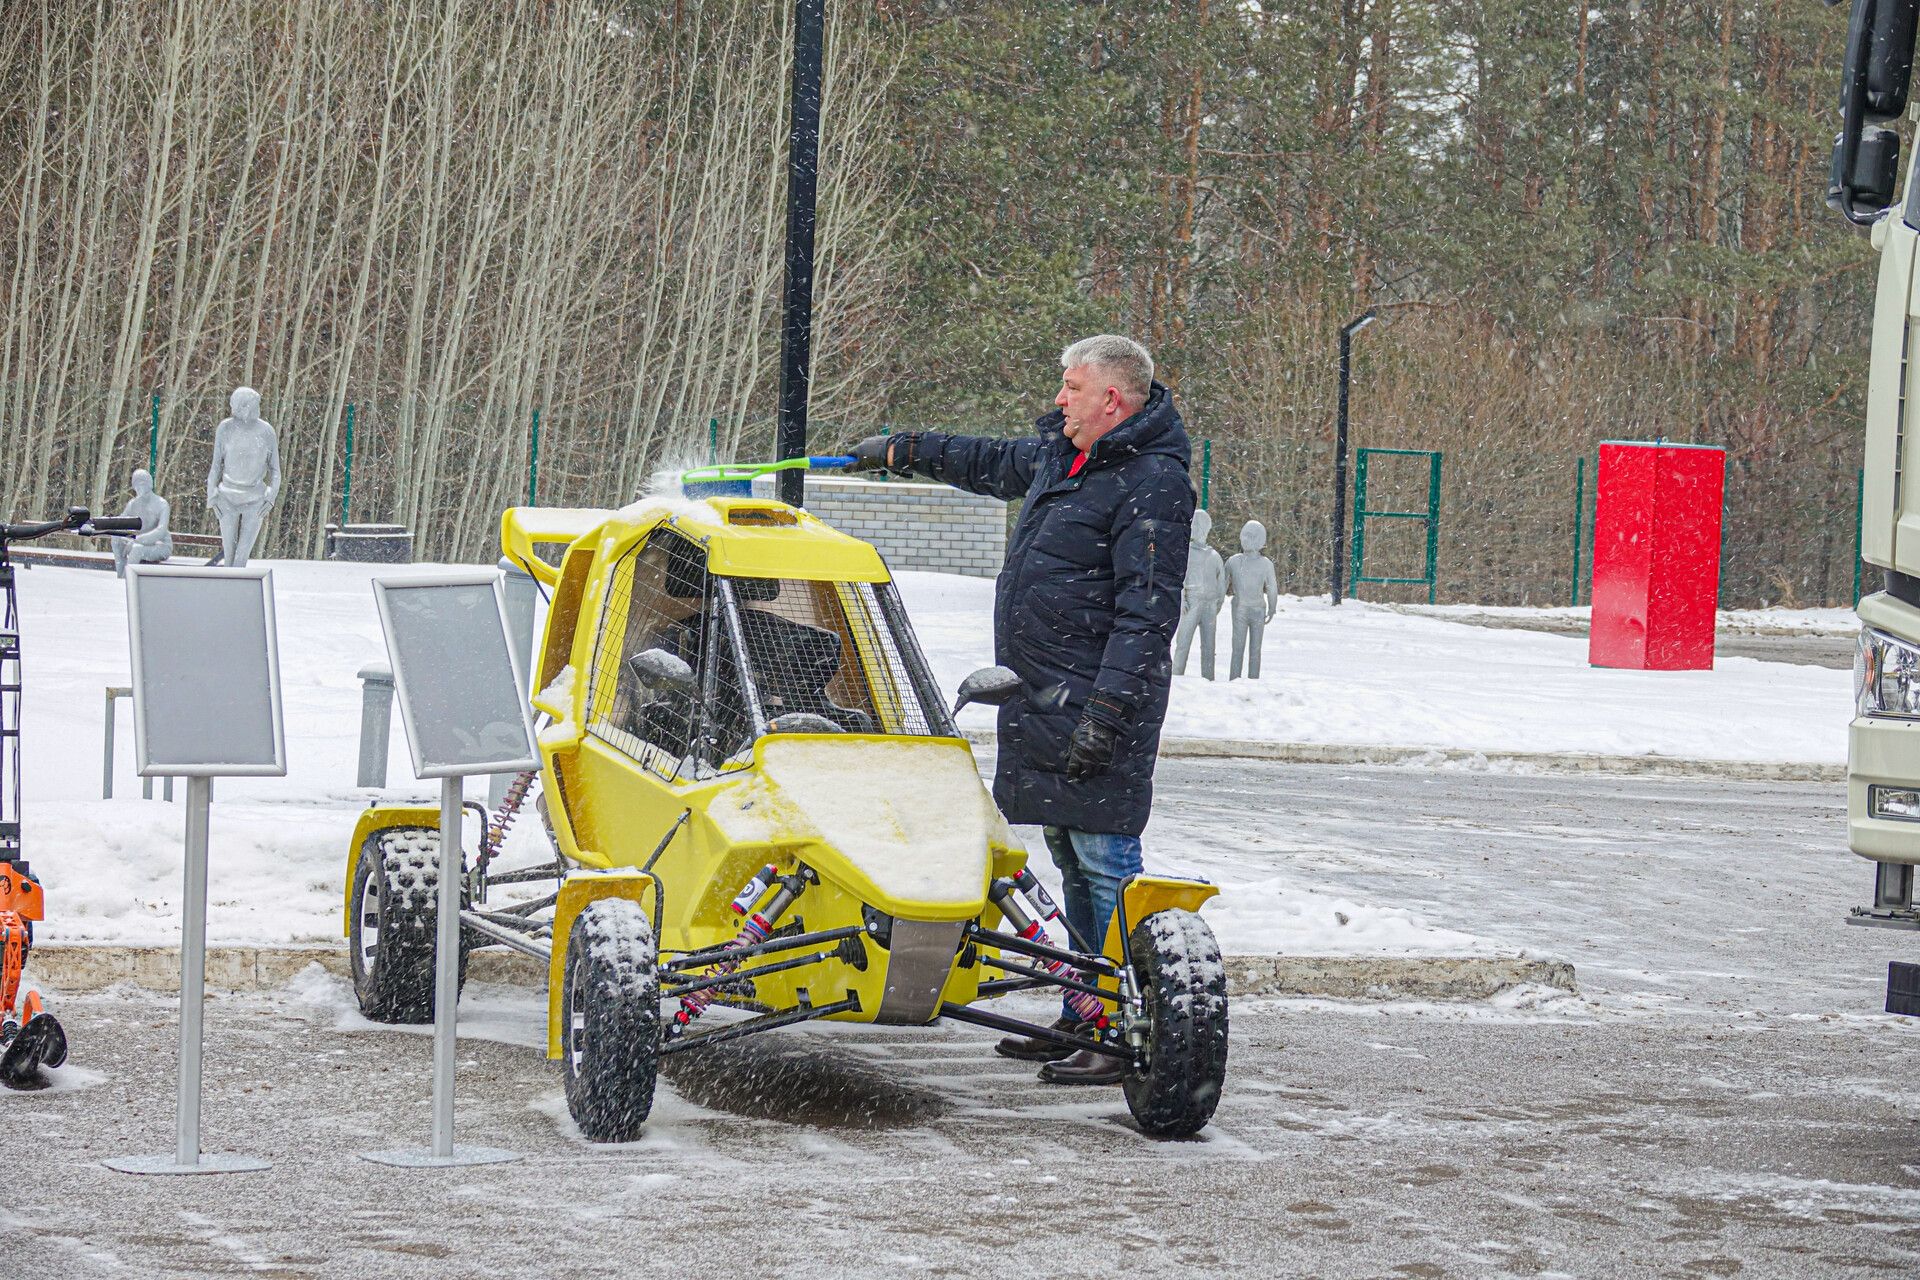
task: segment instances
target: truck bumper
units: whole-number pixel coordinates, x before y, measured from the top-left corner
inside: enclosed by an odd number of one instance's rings
[[[1911,865],[1920,864],[1920,821],[1872,816],[1869,805],[1870,791],[1875,786],[1909,789],[1920,787],[1920,722],[1856,717],[1849,728],[1848,810],[1849,846],[1854,853],[1876,861]]]

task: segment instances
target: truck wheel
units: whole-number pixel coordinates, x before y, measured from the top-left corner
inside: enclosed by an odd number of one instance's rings
[[[659,1056],[660,1023],[656,941],[647,915],[638,902],[612,898],[593,901],[574,919],[567,940],[562,994],[563,1042],[562,1062],[568,1110],[584,1136],[595,1142],[626,1142],[638,1137],[653,1105]]]
[[[1217,942],[1209,926],[1196,914],[1183,910],[1163,910],[1143,919],[1130,933],[1131,953],[1148,1023],[1145,1066],[1130,1069],[1122,1084],[1129,1109],[1144,1132],[1157,1137],[1184,1137],[1203,1129],[1216,1109],[1224,1082],[1228,1041],[1228,1009],[1224,967]]]
[[[361,1013],[373,1021],[413,1025],[432,1021],[435,1010],[436,933],[440,835],[434,828],[392,827],[369,836],[358,857],[350,907],[350,961],[353,982]],[[463,946],[458,978],[464,984],[467,956]]]

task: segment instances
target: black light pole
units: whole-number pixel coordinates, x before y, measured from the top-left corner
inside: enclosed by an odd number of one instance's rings
[[[1348,445],[1348,413],[1352,336],[1376,320],[1375,311],[1371,308],[1341,327],[1339,338],[1339,361],[1334,480],[1333,545],[1330,579],[1331,603],[1336,606],[1342,602],[1343,570],[1347,537],[1346,488]]]
[[[824,14],[824,0],[795,0],[795,26],[790,98],[790,136],[781,372],[776,447],[777,460],[806,456],[815,224]],[[779,499],[796,507],[804,504],[804,471],[796,469],[779,472]]]

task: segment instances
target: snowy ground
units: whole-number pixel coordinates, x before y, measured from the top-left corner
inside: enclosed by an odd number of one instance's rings
[[[1522,631],[1497,631],[1370,606],[1289,599],[1269,631],[1263,680],[1210,684],[1191,674],[1176,681],[1168,734],[1297,741],[1461,747],[1484,751],[1573,751],[1823,762],[1843,760],[1849,696],[1847,673],[1730,658],[1708,673],[1607,672],[1586,667],[1584,640]],[[391,747],[391,789],[377,794],[352,787],[361,695],[355,671],[385,656],[369,584],[373,567],[278,561],[274,567],[290,771],[285,779],[230,779],[215,784],[209,933],[215,943],[289,944],[337,940],[346,837],[356,812],[372,799],[430,798],[433,787],[411,782],[397,717]],[[46,942],[170,943],[178,938],[180,807],[141,801],[130,758],[131,716],[123,705],[114,802],[99,800],[103,687],[129,679],[122,584],[106,573],[39,566],[21,576],[26,672],[26,837],[29,856],[48,885],[52,917],[39,937]],[[1161,864],[1207,875],[1228,889],[1211,914],[1229,952],[1469,952],[1496,945],[1474,934],[1439,927],[1400,906],[1317,892],[1310,875],[1244,866],[1218,843],[1185,837],[1162,822],[1149,835]],[[991,660],[990,581],[908,572],[901,589],[943,687]],[[533,861],[537,837],[526,822],[512,837]],[[990,713],[972,707],[961,717],[968,728],[990,728]],[[1221,819],[1242,818],[1263,839],[1260,818],[1236,810]]]
[[[1287,597],[1267,630],[1261,680],[1228,682],[1225,615],[1216,683],[1200,679],[1197,642],[1184,677],[1176,677],[1166,735],[1313,743],[1444,747],[1490,752],[1566,752],[1817,763],[1844,763],[1852,702],[1848,672],[1739,658],[1722,658],[1710,672],[1626,671],[1589,667],[1586,638],[1509,628],[1496,630],[1351,600],[1335,609],[1323,599]],[[950,688],[968,671],[991,661],[991,581],[903,572],[901,591],[942,683]],[[1817,629],[1823,610],[1780,615],[1783,628]],[[972,707],[961,717],[964,728],[991,728],[990,710]]]

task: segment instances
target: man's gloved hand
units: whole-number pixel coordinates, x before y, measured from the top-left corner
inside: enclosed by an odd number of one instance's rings
[[[889,471],[898,470],[905,471],[904,467],[897,468],[891,460],[892,445],[908,437],[902,436],[876,435],[861,440],[850,451],[855,461],[844,470],[851,473],[885,470]]]
[[[1067,758],[1066,777],[1071,782],[1085,780],[1102,774],[1111,766],[1117,747],[1120,734],[1116,728],[1090,717],[1083,717],[1072,735]]]

